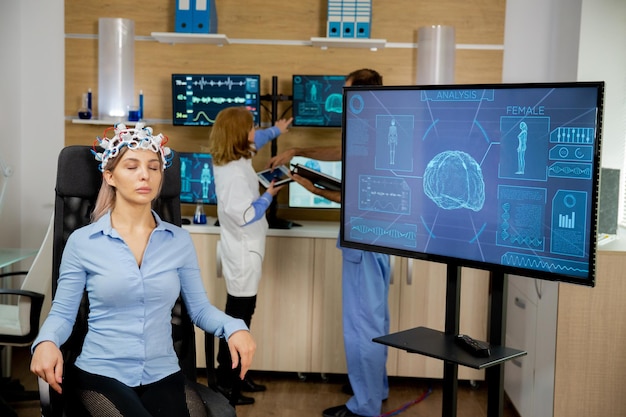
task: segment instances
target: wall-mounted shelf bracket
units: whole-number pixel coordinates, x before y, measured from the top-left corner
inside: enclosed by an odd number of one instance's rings
[[[213,44],[219,46],[228,45],[230,42],[227,36],[223,34],[207,34],[191,33],[169,32],[152,32],[151,36],[161,43],[168,43],[172,44],[179,43]]]

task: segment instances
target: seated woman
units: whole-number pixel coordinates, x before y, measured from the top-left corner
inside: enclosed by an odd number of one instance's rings
[[[205,331],[227,339],[234,366],[241,366],[240,378],[244,377],[251,364],[256,345],[244,322],[229,316],[210,304],[204,290],[193,244],[187,231],[161,220],[150,207],[159,194],[171,151],[165,145],[168,139],[161,134],[154,136],[151,129],[140,123],[134,128],[116,125],[113,138],[99,139],[103,152],[94,152],[100,164],[103,180],[92,216],[92,223],[75,231],[68,239],[62,258],[57,288],[51,311],[33,345],[31,371],[50,384],[53,389],[67,397],[68,415],[73,416],[111,416],[109,407],[114,406],[120,416],[189,416],[184,387],[185,383],[173,345],[171,322],[172,308],[181,293],[192,321]],[[59,348],[71,334],[82,296],[86,289],[89,301],[88,328],[82,351],[72,366],[63,374],[63,358]],[[96,395],[107,407],[87,400]]]

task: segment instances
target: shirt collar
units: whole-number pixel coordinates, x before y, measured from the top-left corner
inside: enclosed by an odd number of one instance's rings
[[[113,237],[119,237],[119,235],[113,228],[111,224],[111,212],[107,211],[102,217],[92,224],[92,230],[91,234],[92,236],[99,233]],[[175,226],[169,223],[162,221],[158,214],[152,209],[152,214],[156,222],[155,231],[167,231],[174,235],[173,230]]]

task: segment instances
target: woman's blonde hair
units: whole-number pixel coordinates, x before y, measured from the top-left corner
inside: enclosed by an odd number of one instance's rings
[[[230,107],[220,111],[216,118],[210,134],[209,141],[208,150],[211,154],[215,165],[224,165],[229,162],[243,158],[250,159],[254,153],[254,148],[248,139],[250,130],[254,128],[254,120],[250,111],[244,107]]]
[[[102,182],[96,201],[95,206],[91,214],[91,221],[94,222],[101,218],[106,213],[115,207],[116,195],[116,189],[112,186],[108,184],[104,178],[104,174],[103,172]],[[123,155],[130,149],[126,146],[121,148],[117,156],[110,159],[104,172],[108,171],[113,172],[121,160]],[[164,170],[159,168],[159,173],[161,173],[161,180],[157,196],[160,194],[164,179]],[[162,168],[163,163],[162,158],[158,158],[160,166]]]

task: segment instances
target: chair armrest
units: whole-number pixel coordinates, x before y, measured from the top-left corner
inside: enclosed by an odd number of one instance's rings
[[[42,294],[30,291],[13,289],[0,289],[0,295],[14,295],[28,297],[31,301],[31,305],[29,318],[30,326],[30,330],[28,334],[23,336],[5,335],[0,335],[0,344],[21,345],[31,343],[35,338],[38,333],[39,329],[40,316],[44,300],[44,295]]]
[[[50,388],[49,384],[41,378],[37,376],[39,390],[41,413],[42,417],[65,417],[63,396]]]
[[[50,389],[49,384],[40,377],[37,377],[40,402],[42,414],[42,417],[48,417],[52,416],[51,405]]]
[[[29,271],[14,271],[12,272],[0,273],[0,279],[3,278],[9,277],[23,275],[21,276],[26,276],[28,272]]]

